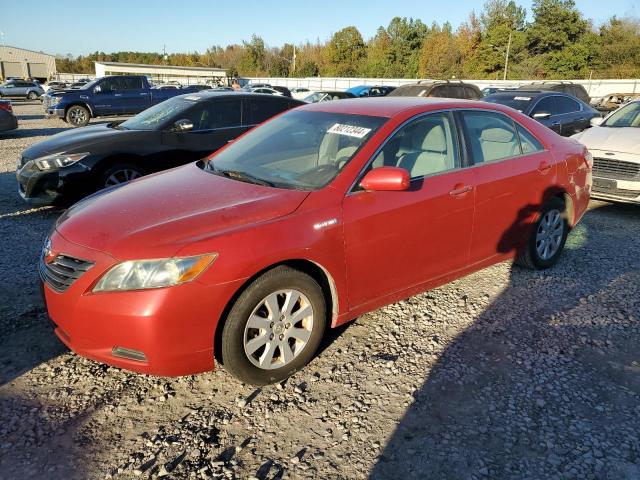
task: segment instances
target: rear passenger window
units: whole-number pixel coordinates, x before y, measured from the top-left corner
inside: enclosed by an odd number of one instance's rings
[[[575,112],[580,111],[580,104],[574,100],[570,98],[563,96],[557,96],[555,97],[558,113],[562,114]]]
[[[449,98],[448,87],[445,85],[442,86],[438,86],[433,88],[428,96],[433,97]]]
[[[516,127],[520,141],[521,145],[522,153],[527,154],[545,150],[543,146],[530,132],[520,125],[516,123]]]
[[[446,113],[439,113],[422,117],[401,128],[386,144],[371,164],[373,168],[384,166],[395,166],[406,169],[410,175],[411,179],[414,179],[447,171],[459,166],[455,128],[450,115]]]
[[[244,100],[244,112],[243,125],[254,125],[259,124],[279,113],[287,109],[286,103],[269,99],[252,99],[248,100]]]
[[[555,115],[557,114],[555,102],[555,96],[549,96],[543,98],[537,103],[532,112],[531,115],[538,113],[547,113],[551,115]]]
[[[517,156],[521,154],[520,146],[513,122],[509,117],[499,114],[488,112],[462,111],[463,120],[469,141],[472,156],[474,164],[489,162]]]

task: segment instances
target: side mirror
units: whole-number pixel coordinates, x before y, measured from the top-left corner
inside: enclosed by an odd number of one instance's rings
[[[94,93],[100,93],[102,92],[102,88],[99,84],[98,86],[94,87]]]
[[[194,126],[192,122],[190,120],[186,119],[182,119],[177,121],[173,124],[172,132],[181,133],[192,131]]]
[[[590,124],[593,128],[594,127],[601,125],[604,119],[601,117],[593,117],[592,119],[591,117]]]
[[[397,167],[380,167],[372,169],[368,172],[360,183],[360,186],[367,191],[399,191],[408,190],[410,182],[409,172],[405,169]]]
[[[545,119],[549,119],[551,116],[551,114],[547,112],[539,112],[534,114],[533,115],[532,119],[533,118],[537,120]]]

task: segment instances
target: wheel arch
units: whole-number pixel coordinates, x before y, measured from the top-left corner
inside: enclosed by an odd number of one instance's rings
[[[227,302],[217,323],[214,334],[214,354],[217,361],[221,362],[222,357],[221,352],[221,337],[224,325],[230,310],[238,298],[242,293],[252,282],[265,273],[279,266],[287,266],[303,272],[312,277],[321,287],[327,307],[326,311],[331,313],[328,324],[329,328],[334,326],[338,316],[338,294],[336,285],[332,275],[325,267],[314,261],[307,259],[287,259],[270,265],[262,269],[247,279],[237,290]]]
[[[87,103],[79,101],[75,101],[70,104],[66,106],[65,107],[64,114],[65,112],[65,119],[69,109],[75,106],[81,106],[85,108],[89,111],[91,118],[94,118],[94,114],[92,109],[90,105]]]

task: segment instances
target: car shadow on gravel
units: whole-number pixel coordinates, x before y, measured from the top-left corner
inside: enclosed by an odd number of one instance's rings
[[[44,137],[52,135],[68,130],[68,127],[61,127],[39,128],[22,128],[19,124],[19,129],[12,131],[12,138],[19,138],[40,137],[40,136]]]
[[[569,237],[564,254],[554,268],[541,272],[512,267],[508,286],[476,317],[473,324],[444,348],[401,420],[370,473],[371,479],[440,479],[507,479],[576,478],[621,479],[640,478],[640,355],[638,351],[640,304],[640,207],[606,204],[590,210]],[[622,219],[630,223],[632,232],[619,229]]]

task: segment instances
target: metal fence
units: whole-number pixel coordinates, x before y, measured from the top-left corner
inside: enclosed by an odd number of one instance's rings
[[[244,83],[269,83],[273,85],[284,86],[289,88],[304,87],[313,90],[344,90],[359,85],[382,85],[397,86],[410,83],[415,83],[417,79],[377,78],[352,78],[330,77],[291,78],[273,77],[243,77]],[[593,79],[589,80],[577,79],[569,81],[583,85],[591,97],[597,98],[612,93],[640,93],[640,79]],[[471,79],[463,81],[477,85],[481,89],[487,87],[514,87],[541,81],[537,80],[480,80]]]

